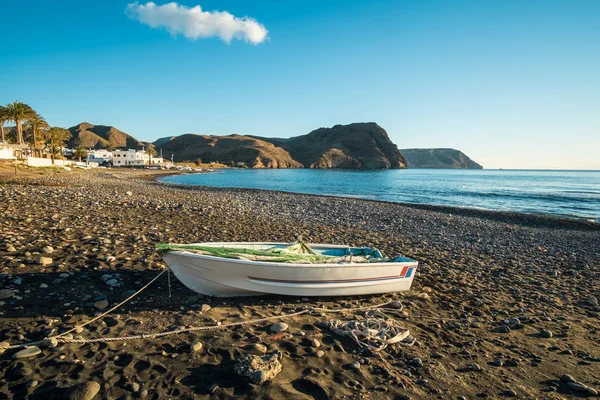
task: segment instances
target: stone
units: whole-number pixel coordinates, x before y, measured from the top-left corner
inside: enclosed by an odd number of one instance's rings
[[[288,329],[288,325],[286,323],[282,322],[278,322],[274,324],[270,327],[270,329],[271,331],[276,333],[284,331]]]
[[[482,370],[482,368],[477,364],[475,363],[471,365],[471,369],[474,371],[478,372]]]
[[[598,299],[596,297],[592,296],[591,296],[586,299],[585,303],[591,306],[596,307],[599,305]]]
[[[13,290],[7,289],[1,289],[0,292],[0,300],[12,298],[13,297],[15,293]]]
[[[361,367],[361,366],[360,362],[356,361],[351,364],[351,368],[355,369],[356,370],[360,369]]]
[[[203,346],[202,342],[196,341],[191,344],[190,348],[192,352],[197,352],[201,350]]]
[[[430,298],[429,294],[423,292],[423,293],[418,294],[417,297],[422,300],[429,300]]]
[[[587,392],[587,386],[577,382],[567,382],[567,385],[573,390],[579,392]]]
[[[103,310],[107,308],[109,304],[107,300],[102,300],[95,302],[93,305],[93,307],[99,310]]]
[[[493,361],[493,365],[499,367],[503,366],[503,364],[502,360],[498,359],[496,359]]]
[[[234,369],[236,373],[249,379],[252,383],[261,384],[269,380],[271,380],[281,372],[282,366],[279,361],[279,357],[277,353],[263,356],[249,355],[244,356],[238,359],[234,365]]]
[[[53,261],[52,258],[48,257],[40,256],[36,259],[37,264],[42,265],[51,265]]]
[[[516,397],[517,395],[517,394],[514,390],[510,389],[503,391],[503,395],[506,397]]]
[[[201,310],[202,312],[206,312],[210,310],[211,310],[211,306],[207,304],[202,304],[201,306]]]
[[[588,393],[593,396],[598,396],[598,391],[593,388],[589,387],[586,388]]]
[[[39,382],[37,380],[34,380],[30,381],[27,385],[27,387],[32,388],[34,388],[38,386]]]
[[[503,325],[497,328],[497,332],[502,333],[510,333],[511,331],[510,327],[507,325]]]
[[[140,389],[140,384],[136,382],[135,382],[131,384],[131,390],[134,392],[138,392]]]
[[[321,344],[317,339],[313,339],[311,342],[312,347],[313,347],[317,348],[321,346]]]
[[[67,273],[62,273],[58,275],[60,276],[58,277],[63,278],[67,278],[71,276]]]
[[[539,333],[539,335],[543,338],[552,338],[553,336],[552,332],[549,330],[545,328],[542,328]]]
[[[69,400],[92,400],[100,390],[100,385],[96,382],[91,381],[72,387],[69,392],[68,397]]]
[[[14,280],[10,283],[17,285],[21,285],[22,281],[22,279],[20,278],[18,278]]]
[[[54,252],[54,250],[52,246],[46,246],[42,248],[42,253],[46,254],[50,254]]]
[[[34,357],[41,353],[41,351],[38,347],[34,346],[32,346],[23,349],[13,354],[12,358],[15,359],[29,358]]]
[[[106,283],[107,285],[112,286],[118,285],[118,280],[113,278],[106,281]]]
[[[14,246],[10,245],[9,244],[6,248],[6,251],[9,252],[13,253],[17,251]]]
[[[264,345],[260,343],[257,343],[253,345],[253,349],[260,353],[265,354],[266,354],[267,350],[267,347]]]
[[[563,374],[560,378],[561,381],[566,383],[571,382],[576,382],[576,381],[572,375],[568,374]]]
[[[317,358],[322,358],[325,354],[326,353],[322,350],[318,350],[315,354]]]
[[[48,285],[44,283],[41,283],[39,287],[41,289],[49,288],[48,287]]]

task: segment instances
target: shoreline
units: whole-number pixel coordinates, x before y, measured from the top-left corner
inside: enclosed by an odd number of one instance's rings
[[[288,191],[267,189],[224,187],[166,182],[161,179],[172,175],[165,175],[152,179],[158,183],[186,190],[197,188],[200,190],[208,188],[216,190],[233,191],[243,191],[270,192],[280,194],[284,194],[304,196],[312,196],[339,199],[349,199],[361,201],[395,205],[423,210],[437,211],[472,217],[488,218],[507,223],[523,223],[533,225],[541,223],[547,226],[564,227],[571,225],[575,226],[580,229],[600,230],[600,221],[597,222],[581,217],[552,214],[536,213],[527,213],[512,211],[487,209],[483,208],[450,206],[442,205],[398,202],[386,200],[371,199],[360,197],[339,195],[319,194]]]
[[[0,290],[12,294],[0,300],[0,340],[15,344],[43,339],[50,331],[63,332],[120,302],[164,270],[164,263],[154,247],[158,242],[293,241],[300,234],[308,242],[374,246],[387,255],[405,255],[419,261],[419,268],[409,292],[367,296],[302,298],[279,296],[221,299],[198,295],[171,277],[170,298],[167,277],[162,277],[130,302],[76,334],[87,339],[144,334],[190,327],[245,321],[299,311],[305,307],[348,308],[400,300],[405,308],[400,316],[392,316],[418,339],[418,345],[409,348],[392,345],[376,355],[323,327],[332,315],[313,313],[286,320],[289,329],[277,335],[270,330],[273,322],[232,329],[118,343],[66,344],[53,349],[43,348],[36,357],[14,360],[12,350],[0,354],[0,395],[9,398],[59,398],[71,389],[92,382],[98,383],[101,398],[282,398],[293,400],[358,398],[406,399],[502,397],[511,390],[520,398],[560,398],[577,396],[559,377],[568,373],[587,386],[599,388],[600,348],[596,326],[600,311],[596,301],[600,296],[600,231],[577,224],[555,223],[536,218],[523,221],[523,217],[423,208],[369,200],[244,189],[174,186],[156,181],[157,171],[116,170],[30,171],[0,186],[0,261]],[[271,382],[255,386],[234,372],[235,361],[246,354],[282,353],[282,372]],[[363,317],[360,312],[335,315],[345,321]],[[51,259],[48,265],[39,264],[40,255]],[[191,349],[196,341],[204,344],[200,350]],[[9,177],[0,170],[0,182]]]

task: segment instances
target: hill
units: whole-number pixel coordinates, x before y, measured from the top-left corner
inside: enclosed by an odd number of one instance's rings
[[[482,169],[483,167],[458,150],[447,148],[415,148],[411,149],[401,149],[400,152],[404,157],[408,164],[408,168],[443,168],[466,169]]]
[[[67,146],[72,147],[80,145],[86,148],[107,148],[111,147],[116,148],[140,149],[146,144],[133,137],[111,126],[95,125],[84,122],[72,127],[68,129],[73,137],[67,142]]]
[[[375,123],[355,123],[347,125],[337,125],[331,128],[321,128],[313,131],[308,134],[287,139],[237,135],[221,136],[187,134],[181,136],[162,138],[154,142],[155,147],[163,150],[163,155],[168,158],[172,153],[176,161],[193,160],[199,158],[204,162],[218,161],[225,162],[229,161],[244,162],[251,168],[328,168],[373,169],[406,168],[406,162],[398,150],[396,145],[391,142],[385,130]]]

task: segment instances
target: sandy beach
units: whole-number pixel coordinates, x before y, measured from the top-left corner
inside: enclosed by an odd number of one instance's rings
[[[155,180],[164,172],[109,169],[63,171],[21,170],[17,175],[7,166],[0,173],[0,340],[11,345],[39,340],[88,320],[137,291],[165,268],[154,247],[157,243],[219,241],[293,241],[301,234],[306,242],[374,246],[387,255],[406,255],[421,263],[411,291],[374,296],[307,299],[277,296],[230,299],[204,298],[186,288],[172,276],[170,297],[166,274],[137,297],[114,312],[73,335],[89,339],[153,333],[177,328],[241,321],[299,311],[305,307],[348,308],[397,300],[406,307],[399,320],[419,341],[413,347],[391,346],[379,353],[362,350],[350,339],[337,336],[322,325],[332,316],[317,312],[287,320],[288,330],[273,335],[270,322],[231,329],[113,343],[67,344],[53,348],[41,347],[41,354],[14,360],[15,349],[0,354],[0,398],[75,398],[76,392],[96,393],[96,399],[148,398],[291,399],[467,399],[487,398],[558,399],[597,396],[600,385],[600,224],[549,217],[424,206],[412,206],[363,200],[241,189],[194,188],[168,185]],[[282,372],[266,384],[253,385],[234,371],[235,361],[244,355],[278,352],[282,355]],[[361,313],[335,314],[336,319],[353,319]]]

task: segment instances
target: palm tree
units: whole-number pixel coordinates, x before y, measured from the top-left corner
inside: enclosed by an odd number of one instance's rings
[[[87,158],[88,153],[87,152],[85,148],[83,146],[79,145],[74,150],[74,152],[72,156],[73,158],[77,158],[80,163],[82,159],[83,158]]]
[[[5,143],[4,129],[4,124],[7,120],[6,112],[7,113],[5,106],[0,106],[0,126],[1,142],[4,143]]]
[[[34,152],[37,148],[37,140],[38,134],[42,131],[50,128],[49,124],[45,120],[43,117],[36,112],[27,120],[28,125],[31,130],[33,139]]]
[[[50,127],[45,133],[44,139],[46,144],[50,151],[52,160],[52,164],[54,164],[55,157],[59,152],[61,147],[64,145],[65,141],[71,137],[71,134],[69,130],[64,128],[58,127]]]
[[[6,121],[12,121],[16,124],[17,132],[17,144],[23,144],[23,128],[22,126],[23,122],[27,121],[34,116],[35,112],[30,106],[19,101],[15,101],[15,102],[7,104],[5,108],[6,112]]]

